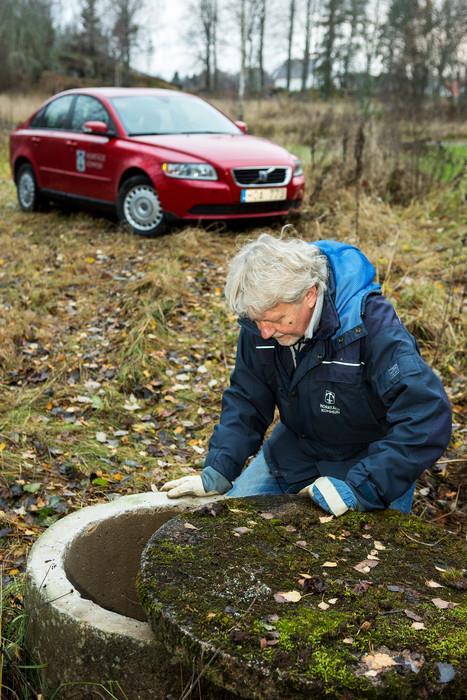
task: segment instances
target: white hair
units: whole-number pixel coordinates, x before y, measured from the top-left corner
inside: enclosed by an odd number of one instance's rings
[[[316,286],[319,292],[325,291],[327,278],[327,259],[317,247],[299,239],[282,240],[265,233],[244,245],[230,262],[225,288],[225,295],[231,310],[241,317],[257,318],[280,303],[297,303],[301,301],[310,288]]]

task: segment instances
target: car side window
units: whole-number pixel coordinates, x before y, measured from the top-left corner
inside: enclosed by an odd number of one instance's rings
[[[83,131],[84,124],[88,121],[100,121],[105,123],[111,130],[113,126],[109,114],[103,105],[96,99],[92,97],[84,95],[79,95],[76,100],[73,111],[71,126],[72,131]]]
[[[41,117],[40,122],[41,127],[53,129],[69,129],[69,116],[71,105],[76,96],[72,95],[68,95],[56,99],[47,105],[45,112]]]

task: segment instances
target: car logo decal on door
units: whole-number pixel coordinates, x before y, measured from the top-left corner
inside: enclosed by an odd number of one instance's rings
[[[77,150],[76,153],[76,170],[79,172],[85,172],[86,168],[86,152],[83,150]]]

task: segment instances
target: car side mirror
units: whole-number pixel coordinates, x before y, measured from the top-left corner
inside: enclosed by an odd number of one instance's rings
[[[88,121],[84,123],[83,130],[86,133],[107,136],[114,136],[114,133],[109,131],[109,127],[104,121]]]
[[[248,128],[247,124],[243,121],[237,120],[239,121],[235,121],[235,125],[245,134],[248,133]]]

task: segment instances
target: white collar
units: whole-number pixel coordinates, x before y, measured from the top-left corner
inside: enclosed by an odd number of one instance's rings
[[[322,313],[324,297],[324,293],[319,290],[317,298],[309,324],[304,334],[304,338],[308,340],[312,338],[320,322]]]

